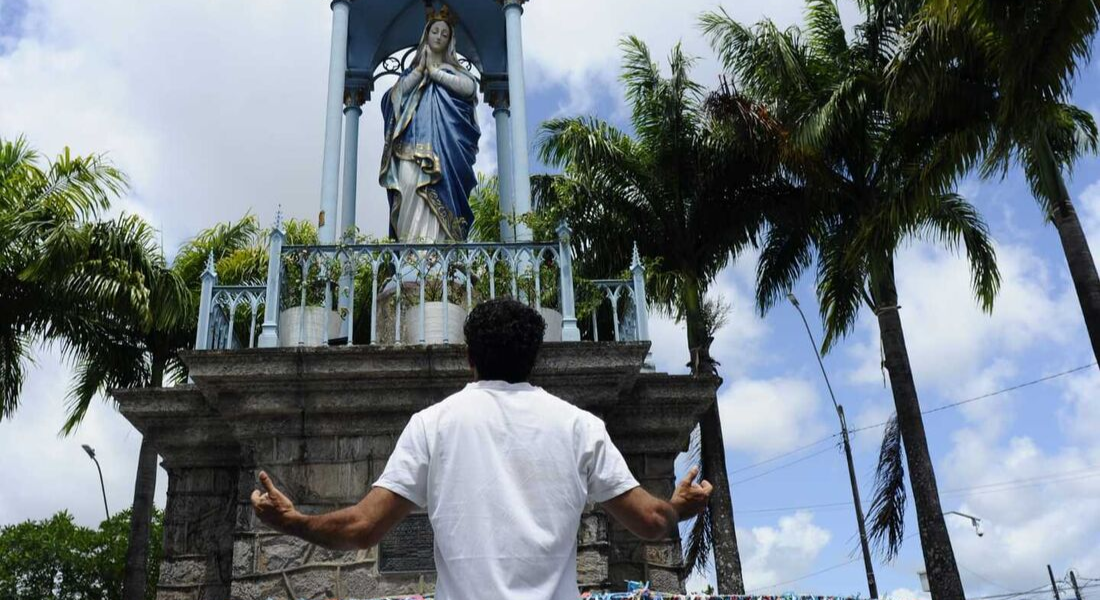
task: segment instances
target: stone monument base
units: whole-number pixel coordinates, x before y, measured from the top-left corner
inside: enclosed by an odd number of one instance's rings
[[[303,512],[324,512],[358,502],[382,471],[398,437],[411,415],[461,389],[470,379],[465,346],[408,345],[262,349],[194,352],[184,356],[195,384],[159,389],[114,391],[122,412],[158,450],[169,478],[163,561],[157,596],[159,600],[225,600],[367,598],[431,592],[434,588],[431,529],[424,515],[411,515],[376,549],[354,552],[333,552],[272,531],[254,518],[249,499],[258,469],[265,469]],[[715,399],[719,379],[640,372],[649,343],[546,343],[531,382],[601,417],[643,487],[664,498],[674,489],[674,457],[684,450],[696,421]],[[620,590],[626,580],[650,581],[652,590],[682,591],[681,546],[677,537],[644,544],[613,522],[596,505],[587,506],[577,536],[579,590]]]

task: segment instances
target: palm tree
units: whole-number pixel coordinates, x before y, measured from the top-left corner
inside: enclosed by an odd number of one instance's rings
[[[23,277],[59,295],[83,298],[91,310],[86,311],[85,328],[68,328],[58,337],[66,354],[75,361],[76,371],[69,397],[69,414],[62,432],[69,434],[79,426],[94,398],[112,389],[164,386],[168,381],[181,382],[187,375],[179,353],[194,343],[201,266],[208,254],[236,259],[240,278],[254,272],[247,251],[259,232],[254,217],[247,217],[236,223],[216,225],[187,243],[170,266],[156,240],[157,232],[137,216],[123,216],[111,221],[64,224],[53,229],[40,246],[38,257],[23,273]],[[156,481],[156,453],[148,439],[141,440],[123,587],[123,600],[139,600],[147,596],[145,573]]]
[[[74,383],[69,395],[69,415],[62,431],[68,435],[78,427],[95,397],[113,388],[162,387],[168,375],[183,373],[178,350],[188,347],[194,341],[195,304],[184,280],[169,267],[155,241],[157,233],[137,216],[122,216],[117,220],[58,227],[44,241],[40,257],[26,270],[25,277],[60,293],[80,295],[98,309],[85,329],[67,332],[61,340],[62,348],[75,364]],[[146,571],[156,477],[156,451],[145,437],[140,448],[123,587],[124,600],[139,600],[146,597]]]
[[[86,314],[77,310],[86,306],[79,298],[51,293],[42,286],[25,280],[22,275],[33,257],[38,256],[36,249],[50,232],[60,225],[84,222],[108,206],[109,198],[126,188],[126,177],[100,155],[74,156],[66,148],[57,159],[43,165],[39,154],[22,137],[13,141],[0,139],[0,419],[10,418],[18,407],[24,376],[24,368],[34,341],[54,338],[84,323]]]
[[[1013,164],[1020,164],[1043,213],[1058,232],[1095,356],[1100,360],[1100,276],[1064,179],[1080,156],[1097,150],[1098,129],[1091,114],[1069,103],[1074,80],[1091,53],[1091,41],[1100,23],[1100,5],[1092,0],[1059,0],[1048,2],[969,0],[931,0],[910,27],[911,33],[892,67],[896,103],[913,112],[916,119],[955,121],[947,156],[964,156],[956,165],[965,170],[978,158],[982,176],[1004,175]]]
[[[745,102],[736,126],[710,118],[705,90],[689,78],[693,61],[677,45],[669,57],[670,76],[663,76],[645,44],[632,36],[621,43],[624,53],[622,79],[632,111],[633,136],[593,117],[556,118],[543,124],[537,145],[543,162],[563,170],[561,175],[537,179],[535,187],[540,209],[567,219],[573,229],[573,240],[578,253],[577,269],[582,277],[597,277],[623,270],[635,241],[649,264],[647,290],[654,305],[685,320],[693,374],[715,374],[715,363],[710,357],[705,302],[707,288],[725,265],[754,242],[769,200],[786,190],[776,173],[774,138],[764,115]],[[720,417],[716,403],[709,408],[700,423],[702,470],[717,490],[711,500],[708,519],[698,519],[689,540],[686,555],[689,570],[706,562],[706,542],[712,539],[719,587],[724,593],[744,593],[726,469]]]
[[[808,0],[806,30],[795,27],[782,31],[767,19],[749,29],[722,12],[704,14],[701,25],[727,70],[735,73],[749,96],[765,104],[788,131],[783,150],[784,166],[806,189],[805,206],[772,219],[758,266],[757,302],[762,314],[783,299],[804,271],[816,262],[817,294],[825,330],[823,352],[853,330],[863,305],[877,317],[900,433],[892,447],[907,460],[924,558],[934,598],[963,598],[963,591],[941,507],[901,321],[895,275],[895,260],[900,244],[916,236],[931,239],[951,249],[963,248],[972,272],[973,290],[983,309],[990,310],[1000,279],[986,226],[972,206],[952,191],[953,177],[929,158],[942,147],[937,132],[902,119],[888,107],[886,70],[919,3],[890,0],[864,0],[858,3],[864,18],[849,41],[833,0]],[[904,511],[872,514],[872,536],[887,543],[887,557],[892,557],[902,539]]]

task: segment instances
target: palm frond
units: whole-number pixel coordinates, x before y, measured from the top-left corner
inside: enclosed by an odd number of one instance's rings
[[[958,194],[944,194],[933,197],[919,216],[921,233],[934,235],[939,245],[954,250],[961,244],[965,250],[971,272],[972,288],[983,310],[990,312],[1001,281],[994,247],[987,226],[975,208]]]
[[[809,43],[815,54],[826,56],[842,57],[848,49],[845,31],[840,16],[838,6],[834,0],[807,0],[806,5],[807,35]]]
[[[704,572],[709,562],[713,546],[711,514],[709,504],[703,513],[691,520],[682,544],[683,550],[683,571],[684,575]],[[692,431],[687,452],[686,465],[702,465],[702,443],[700,429],[697,425]],[[704,480],[707,476],[701,472],[699,477]]]
[[[0,333],[0,419],[11,419],[18,405],[25,377],[25,365],[33,361],[33,357],[29,351],[30,346],[28,337],[17,329],[8,325]]]
[[[870,523],[868,535],[876,552],[888,562],[896,558],[904,538],[907,492],[905,480],[904,449],[895,414],[887,424],[884,432],[876,474],[875,490],[868,515]]]

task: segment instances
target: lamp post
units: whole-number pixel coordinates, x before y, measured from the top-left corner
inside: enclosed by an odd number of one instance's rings
[[[108,508],[102,471],[95,454],[95,450],[87,444],[82,444],[82,447],[91,459],[95,462],[99,476],[105,511],[107,520],[110,518],[110,513]]]
[[[832,389],[819,351],[806,318],[797,299],[792,292],[788,292],[787,297],[798,312],[803,322],[827,387],[831,399],[839,418],[843,443],[849,474],[861,546],[870,598],[875,599],[879,597],[867,538],[864,514],[862,508],[846,420],[843,408],[836,400],[835,395]]]
[[[970,520],[973,527],[974,527],[976,535],[980,537],[984,536],[984,532],[981,523],[982,519],[974,516],[956,511],[948,511],[943,513],[945,516],[950,515],[955,515]]]

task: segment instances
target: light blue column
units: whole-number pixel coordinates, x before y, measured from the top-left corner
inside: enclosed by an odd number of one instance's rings
[[[212,310],[212,302],[213,288],[217,281],[217,275],[214,263],[213,252],[208,255],[206,267],[201,276],[201,290],[195,349],[200,350],[209,350],[209,340],[210,318]]]
[[[494,107],[494,115],[496,124],[498,167],[498,177],[500,208],[503,216],[501,223],[501,239],[505,242],[515,242],[514,213],[514,195],[515,191],[514,182],[511,121],[507,100],[499,100]]]
[[[357,154],[359,138],[359,121],[362,114],[361,103],[353,93],[349,98],[350,102],[344,109],[345,120],[344,141],[343,187],[342,193],[343,199],[340,229],[341,236],[347,241],[349,235],[354,236],[357,194]]]
[[[344,112],[345,117],[344,152],[341,229],[341,239],[346,243],[351,244],[355,242],[357,187],[357,157],[359,130],[359,120],[362,114],[362,94],[352,90],[346,98]],[[352,289],[352,274],[348,272],[341,275],[339,283],[337,301],[340,312],[347,315],[341,322],[341,336],[349,337],[350,313],[353,308],[350,296]]]
[[[285,235],[282,229],[282,218],[280,212],[277,216],[275,225],[272,229],[269,239],[269,259],[267,282],[264,323],[257,344],[261,348],[273,348],[278,346],[278,319],[280,310],[279,301],[280,280],[282,269],[282,247],[285,240]]]
[[[635,303],[635,311],[637,323],[637,340],[642,341],[650,341],[648,322],[648,308],[644,274],[645,270],[640,258],[636,242],[633,248],[633,252],[631,268],[633,280],[633,296]],[[652,358],[652,345],[651,345],[642,367],[643,371],[653,372],[655,368]]]
[[[512,147],[514,182],[514,211],[519,218],[531,211],[531,193],[529,165],[526,108],[526,98],[521,19],[524,0],[503,0],[506,25],[509,100],[512,120]],[[516,235],[518,241],[532,241],[532,233],[527,225],[517,224]]]
[[[332,0],[331,7],[333,15],[330,55],[330,64],[322,174],[321,199],[321,211],[319,215],[319,238],[322,244],[334,243],[336,239],[339,184],[342,109],[347,65],[347,51],[348,25],[350,5],[349,0]]]
[[[580,341],[580,334],[575,313],[574,287],[572,265],[571,231],[566,222],[562,221],[558,228],[559,242],[560,291],[562,315],[562,341]]]

